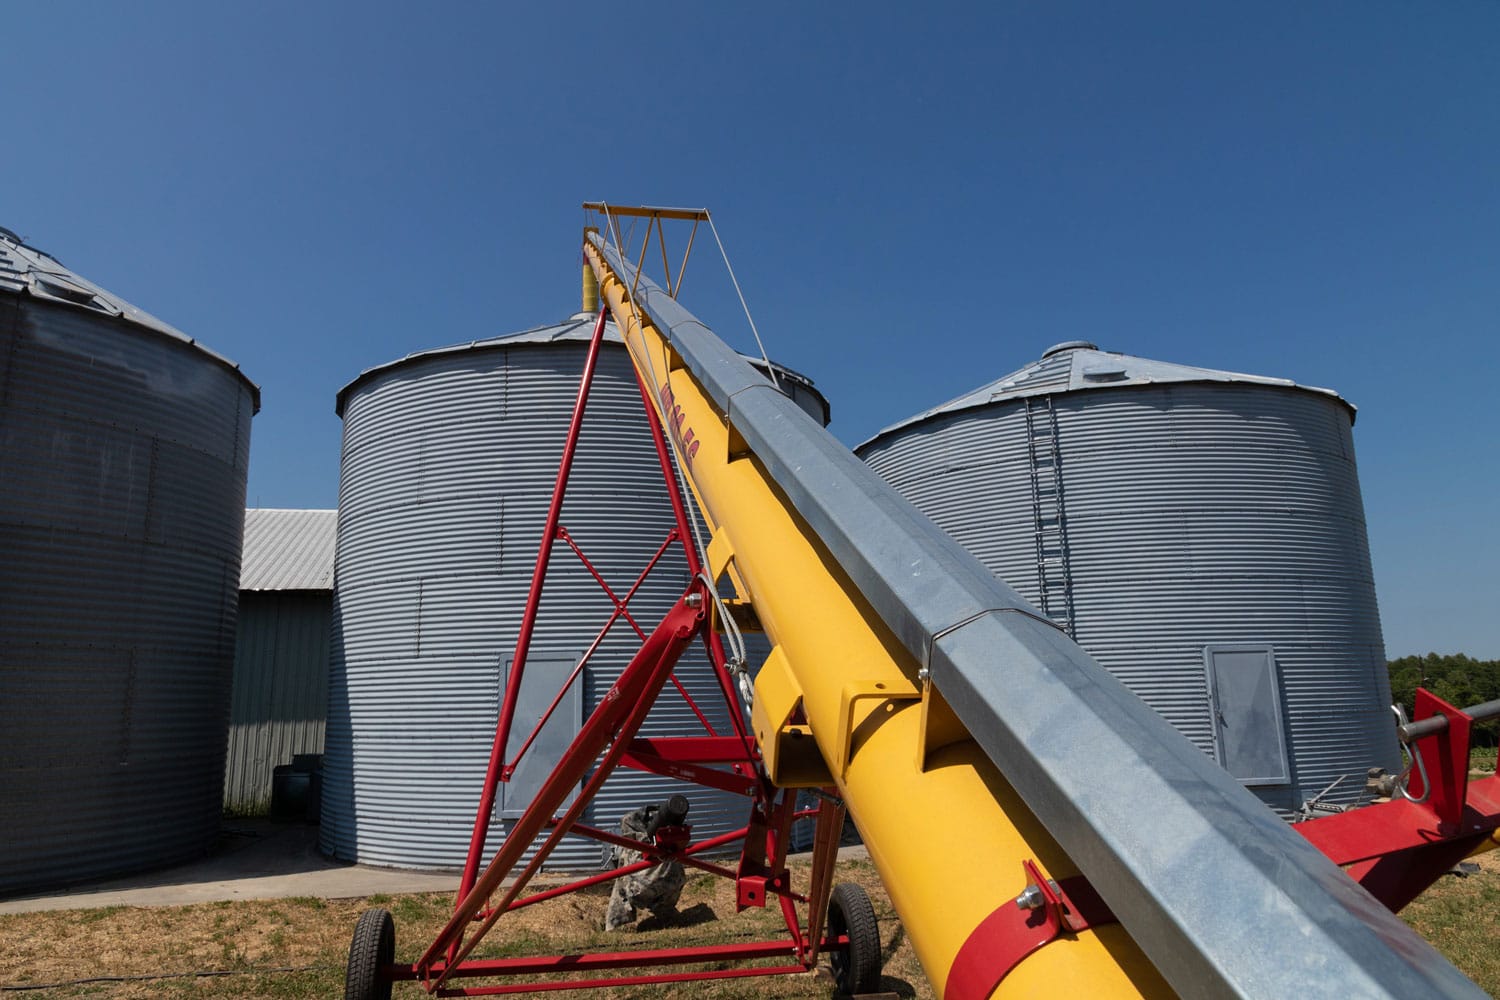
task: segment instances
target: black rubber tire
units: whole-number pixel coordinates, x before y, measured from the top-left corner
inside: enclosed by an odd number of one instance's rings
[[[872,904],[866,892],[857,884],[843,883],[834,887],[830,896],[827,920],[827,932],[830,936],[849,935],[849,948],[829,952],[830,964],[837,988],[841,993],[852,996],[877,992],[880,986],[881,946],[878,926]]]
[[[370,909],[362,914],[356,926],[350,948],[346,973],[345,1000],[390,1000],[392,993],[392,980],[381,977],[381,969],[394,963],[395,935],[394,923],[390,913],[383,909]]]

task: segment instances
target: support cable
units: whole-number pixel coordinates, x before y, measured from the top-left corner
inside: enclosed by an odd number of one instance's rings
[[[747,648],[740,628],[729,612],[715,584],[705,571],[697,575],[705,583],[715,612],[724,625],[724,635],[731,652],[725,667],[736,677],[740,694],[747,708],[753,707],[753,685],[750,678],[747,663]],[[709,626],[713,624],[710,619]]]
[[[773,365],[770,361],[748,307],[710,213],[705,209],[705,215],[719,248],[727,270],[746,316],[773,385],[779,390],[783,391]]]

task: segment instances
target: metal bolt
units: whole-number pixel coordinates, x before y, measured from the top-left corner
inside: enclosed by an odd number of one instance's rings
[[[928,683],[930,679],[930,670],[926,666],[919,669],[917,677],[919,683],[924,685]]]
[[[1035,885],[1029,885],[1015,900],[1016,906],[1022,910],[1034,910],[1044,906],[1045,898],[1041,889]]]
[[[685,596],[684,603],[691,608],[697,608],[701,606],[703,602],[703,598],[701,594],[697,593],[692,593]]]

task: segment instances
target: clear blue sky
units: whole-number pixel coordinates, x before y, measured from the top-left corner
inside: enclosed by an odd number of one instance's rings
[[[1051,343],[1076,337],[1146,357],[1279,376],[1336,389],[1360,408],[1355,434],[1388,654],[1451,650],[1500,658],[1500,612],[1495,333],[1500,301],[1500,12],[1494,2],[1270,4],[987,4],[932,12],[917,4],[145,4],[30,4],[5,10],[6,143],[0,162],[0,221],[85,275],[237,361],[264,390],[254,429],[249,504],[290,507],[335,505],[340,429],[333,396],[361,370],[417,350],[551,323],[576,310],[582,199],[711,207],[772,356],[814,377],[834,403],[833,431],[847,444],[1034,359]],[[748,332],[709,245],[699,242],[682,300],[744,350]]]

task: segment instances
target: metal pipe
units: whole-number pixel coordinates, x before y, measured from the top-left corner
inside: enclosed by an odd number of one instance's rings
[[[590,314],[596,313],[599,308],[599,290],[596,276],[590,267],[585,263],[582,268],[582,312]]]
[[[1402,743],[1408,743],[1432,734],[1446,730],[1449,724],[1447,716],[1439,714],[1422,720],[1398,726],[1397,733]],[[1500,699],[1477,704],[1460,710],[1473,721],[1482,721],[1500,716]]]

